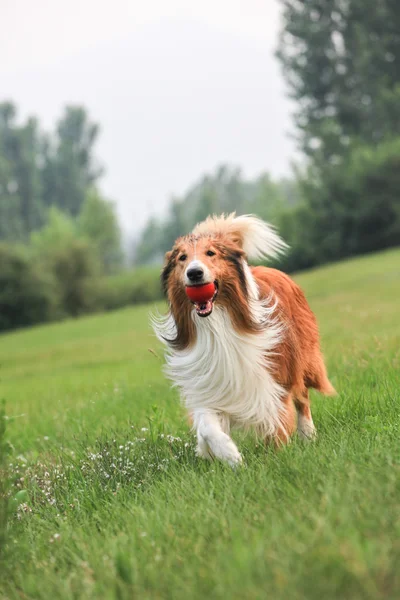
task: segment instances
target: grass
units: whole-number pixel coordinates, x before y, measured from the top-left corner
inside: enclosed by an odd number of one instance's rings
[[[183,598],[372,599],[400,597],[400,374],[400,250],[396,250],[350,261],[303,274],[297,278],[318,317],[331,380],[340,394],[331,400],[313,396],[314,418],[320,435],[316,443],[305,444],[296,439],[284,450],[265,449],[250,437],[239,440],[246,467],[235,471],[218,463],[203,463],[194,456],[194,441],[175,393],[161,373],[161,350],[148,328],[148,307],[139,307],[0,336],[0,397],[6,400],[9,457],[7,461],[11,489],[10,518],[1,560],[0,598],[14,599],[133,598]]]

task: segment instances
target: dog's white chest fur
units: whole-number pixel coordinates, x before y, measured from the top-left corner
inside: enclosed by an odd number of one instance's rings
[[[281,337],[281,333],[271,317],[271,309],[261,305],[257,306],[259,316],[267,324],[259,334],[239,334],[234,328],[228,313],[224,308],[216,306],[211,316],[203,319],[193,314],[197,332],[196,341],[192,347],[183,351],[171,350],[167,357],[166,371],[168,376],[181,391],[182,397],[189,411],[195,413],[203,408],[214,411],[228,418],[231,424],[245,427],[252,426],[262,435],[273,435],[280,424],[280,417],[283,406],[281,400],[284,391],[269,372],[269,363],[270,357]],[[169,322],[169,326],[173,327],[174,323]]]

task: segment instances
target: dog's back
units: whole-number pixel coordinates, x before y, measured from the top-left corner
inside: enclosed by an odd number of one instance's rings
[[[324,362],[320,347],[318,327],[316,319],[310,308],[302,290],[288,275],[276,269],[258,266],[251,269],[262,296],[266,298],[274,295],[278,301],[277,308],[279,312],[279,319],[285,323],[285,335],[275,358],[275,364],[276,368],[275,377],[286,389],[290,389],[298,403],[308,399],[308,389],[313,388],[324,394],[330,395],[336,393],[328,379]]]

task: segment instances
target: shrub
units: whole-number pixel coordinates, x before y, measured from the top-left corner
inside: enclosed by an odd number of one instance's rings
[[[83,313],[91,312],[97,306],[92,286],[88,284],[88,279],[92,281],[100,275],[101,268],[99,255],[93,242],[81,236],[73,219],[53,206],[49,211],[47,224],[40,230],[31,235],[31,248],[37,260],[42,264],[44,269],[51,273],[56,282],[58,301],[58,311],[60,316],[71,316],[75,317]]]
[[[147,268],[143,267],[117,275],[104,277],[96,281],[90,282],[93,294],[96,299],[96,305],[98,309],[112,310],[133,304],[137,304],[156,301],[162,299],[163,296],[160,281],[160,270],[156,268]]]
[[[58,302],[61,314],[75,317],[81,314],[93,311],[97,308],[97,303],[95,289],[95,282],[100,272],[100,267],[97,255],[90,243],[80,239],[71,239],[69,242],[55,249],[53,254],[42,256],[43,262],[53,275],[57,283]]]
[[[289,253],[277,266],[288,271],[298,270],[360,254],[379,250],[400,244],[400,138],[379,144],[375,147],[366,146],[354,147],[350,150],[346,160],[338,164],[325,164],[317,172],[309,170],[301,183],[304,199],[300,204],[281,213],[277,221],[279,232],[292,248]]]
[[[109,201],[103,198],[96,189],[92,189],[87,192],[77,223],[77,229],[79,234],[89,240],[95,247],[102,265],[102,269],[104,273],[114,273],[120,270],[123,263],[123,255],[121,247],[121,231],[118,222],[115,206]]]
[[[40,267],[28,254],[26,249],[3,243],[0,248],[0,331],[31,325],[36,323],[48,321],[56,317],[57,312],[56,308],[57,298],[55,291],[55,282],[51,275]]]

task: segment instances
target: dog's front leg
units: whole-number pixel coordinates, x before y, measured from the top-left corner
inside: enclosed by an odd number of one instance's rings
[[[197,447],[197,455],[203,458],[210,458],[214,457],[222,461],[228,462],[232,466],[236,466],[242,463],[242,458],[235,444],[228,434],[224,432],[224,428],[229,430],[229,426],[226,417],[209,410],[198,410],[193,413],[193,422],[197,435],[198,446]]]

